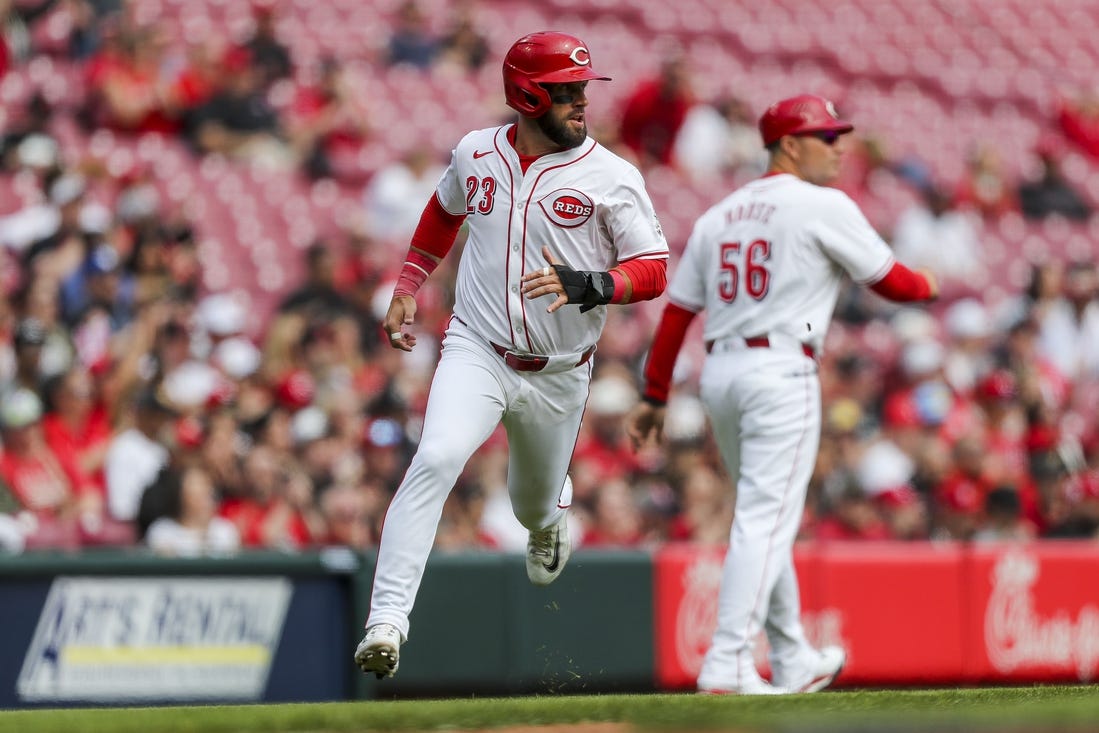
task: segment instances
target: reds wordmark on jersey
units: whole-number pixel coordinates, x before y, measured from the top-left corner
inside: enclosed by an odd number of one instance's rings
[[[598,340],[606,318],[605,305],[582,314],[574,306],[546,313],[550,298],[527,300],[521,293],[521,275],[546,267],[541,248],[546,244],[558,260],[578,270],[607,271],[620,262],[640,258],[667,258],[668,246],[637,168],[589,138],[576,148],[539,157],[523,174],[518,155],[507,136],[510,125],[470,132],[458,144],[436,191],[440,202],[449,213],[467,215],[469,235],[458,270],[454,314],[487,340],[512,347],[517,351],[539,354],[582,352]]]

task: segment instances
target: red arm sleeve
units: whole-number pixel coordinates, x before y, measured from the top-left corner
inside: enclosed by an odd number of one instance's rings
[[[433,195],[425,207],[416,229],[413,233],[408,253],[394,290],[394,296],[414,296],[429,276],[436,268],[439,262],[451,249],[458,231],[465,217],[451,214],[444,209],[438,200],[437,195]]]
[[[433,195],[425,207],[411,241],[411,247],[440,259],[446,256],[453,245],[456,236],[465,218],[465,215],[455,215],[446,211],[438,200],[437,195]]]
[[[927,300],[933,299],[935,294],[929,281],[923,274],[914,272],[897,261],[886,275],[879,281],[870,285],[871,289],[883,297],[896,302],[905,302]]]
[[[664,291],[667,281],[667,259],[635,259],[621,263],[609,271],[614,284],[614,293],[610,302],[623,304],[632,302],[655,299]]]
[[[665,308],[654,338],[645,372],[646,383],[643,393],[645,400],[663,405],[667,402],[674,366],[688,329],[696,313],[669,302]]]

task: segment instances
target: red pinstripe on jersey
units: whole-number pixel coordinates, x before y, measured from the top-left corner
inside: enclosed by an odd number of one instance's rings
[[[528,217],[535,194],[539,191],[539,184],[543,176],[550,172],[576,164],[583,160],[594,151],[596,146],[593,142],[584,153],[574,159],[558,165],[548,167],[538,173],[531,190],[531,194],[528,198],[523,208],[523,224],[522,251],[523,261],[526,262],[526,255],[527,237],[526,233]],[[524,330],[528,350],[534,350],[530,335],[530,330],[526,326],[526,299],[522,303]]]
[[[509,207],[505,253],[505,273],[510,272],[510,266],[512,223],[514,219],[514,206],[512,201]],[[510,332],[511,314],[510,308],[511,300],[508,296],[505,283],[505,290],[503,295],[505,303],[505,313],[508,325],[505,330]],[[513,199],[516,188],[516,184],[511,166],[505,166],[509,179],[509,198]],[[493,140],[494,146],[499,156],[504,157],[504,152],[501,148],[500,135],[496,134]],[[506,133],[507,140],[513,145],[517,127],[513,125]],[[513,337],[511,344],[515,345]]]

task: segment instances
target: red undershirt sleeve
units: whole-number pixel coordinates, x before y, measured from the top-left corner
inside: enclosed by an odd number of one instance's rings
[[[411,247],[441,259],[450,251],[459,230],[466,216],[448,213],[439,202],[437,195],[432,195],[423,212],[416,229],[411,238]]]
[[[394,289],[394,297],[414,296],[442,259],[451,249],[458,231],[465,217],[451,214],[443,208],[436,195],[433,195],[425,207],[416,229],[413,234],[407,256]]]
[[[896,262],[883,278],[870,285],[871,289],[883,297],[896,302],[907,302],[933,299],[931,285],[923,274],[912,271],[903,264]]]
[[[643,394],[646,401],[661,405],[666,404],[669,395],[673,370],[688,329],[697,313],[669,302],[665,308],[655,334],[645,371],[646,382]]]
[[[657,297],[664,291],[667,281],[667,259],[635,259],[621,263],[609,271],[614,284],[614,293],[610,302],[622,304],[653,299]]]

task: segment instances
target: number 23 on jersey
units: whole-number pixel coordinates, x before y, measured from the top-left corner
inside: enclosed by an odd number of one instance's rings
[[[479,180],[476,176],[469,176],[466,181],[467,197],[466,195],[467,214],[479,213],[485,215],[489,214],[492,210],[494,205],[494,196],[496,188],[496,180],[490,176]],[[474,203],[476,197],[479,191],[483,194],[478,202]]]

